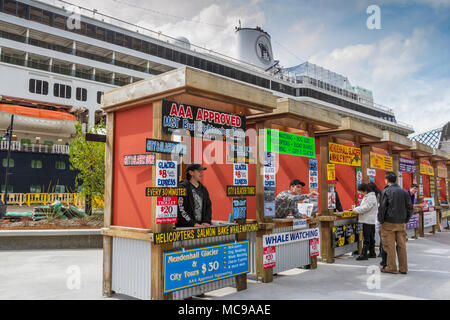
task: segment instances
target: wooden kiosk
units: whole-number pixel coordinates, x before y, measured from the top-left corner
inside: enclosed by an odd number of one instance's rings
[[[320,203],[321,212],[319,218],[321,229],[321,253],[322,261],[333,264],[336,256],[357,251],[361,253],[362,247],[362,232],[357,223],[357,214],[347,211],[357,202],[357,183],[362,181],[364,171],[368,168],[364,161],[364,147],[368,151],[371,144],[378,142],[383,138],[383,132],[377,128],[349,118],[343,118],[341,126],[335,130],[328,130],[316,132],[315,136],[320,138],[320,161],[321,172],[327,172],[327,165],[331,164],[335,171],[334,175],[338,178],[337,182],[327,180],[327,174],[321,174],[320,179]],[[336,214],[329,204],[329,195],[333,193],[332,190],[337,190],[341,201],[344,212]]]
[[[318,143],[314,139],[314,132],[318,131],[338,128],[341,122],[339,116],[330,112],[319,109],[303,102],[283,98],[277,100],[277,108],[272,113],[247,117],[248,125],[256,129],[258,136],[258,153],[257,172],[262,173],[257,175],[257,220],[260,228],[256,237],[256,275],[264,282],[271,282],[274,274],[299,267],[309,265],[311,269],[317,268],[317,257],[311,257],[309,238],[298,241],[297,234],[305,234],[312,230],[317,230],[317,242],[319,239],[318,220],[313,213],[309,219],[299,220],[291,218],[276,218],[275,213],[275,198],[281,191],[289,190],[290,180],[299,179],[307,185],[302,188],[302,193],[308,193],[313,185],[308,182],[312,178],[318,183],[319,170],[318,165]],[[309,152],[305,152],[300,145],[312,147]],[[269,134],[275,141],[269,146]],[[268,244],[268,239],[274,239],[275,243]],[[314,173],[315,177],[310,177],[311,168]],[[315,170],[311,167],[311,163],[315,163]],[[275,240],[282,239],[279,243]],[[296,225],[301,222],[301,226]]]
[[[430,179],[428,174],[424,174],[427,168],[424,166],[424,162],[428,162],[433,153],[433,149],[427,145],[420,143],[416,141],[412,141],[412,145],[411,150],[413,156],[416,160],[416,169],[415,176],[413,181],[419,185],[418,203],[422,203],[424,198],[431,196],[430,191]],[[425,232],[431,232],[434,230],[434,226],[424,226],[424,210],[420,207],[414,208],[414,213],[420,216],[419,220],[420,226],[417,232],[416,236],[423,237]]]
[[[245,128],[245,117],[270,112],[276,107],[276,100],[272,93],[196,69],[184,67],[105,93],[103,103],[107,121],[105,201],[104,235],[103,282],[103,292],[107,297],[117,292],[142,299],[182,299],[225,287],[235,287],[239,290],[246,289],[246,275],[252,267],[251,249],[248,239],[257,231],[255,186],[256,182],[256,164],[249,165],[247,170],[248,186],[235,187],[233,181],[233,165],[225,161],[221,163],[209,163],[204,158],[205,151],[224,160],[230,146],[221,141],[203,141],[201,135],[192,137],[192,129],[202,129],[186,121],[192,118],[202,122],[202,126],[226,123],[230,126]],[[174,228],[173,210],[177,210],[177,199],[172,197],[183,195],[186,189],[175,188],[179,180],[184,177],[186,165],[194,162],[198,163],[207,168],[202,182],[208,189],[212,204],[212,214],[213,226],[208,228]],[[228,220],[234,204],[232,194],[246,204],[247,218],[237,224]],[[178,121],[183,123],[185,136],[168,135],[166,129],[176,127]]]
[[[440,226],[442,225],[443,229],[447,224],[447,206],[441,202],[446,199],[446,191],[445,178],[448,174],[446,164],[448,160],[448,153],[438,149],[433,149],[433,155],[429,158],[432,165],[434,174],[431,178],[430,189],[430,196],[434,199],[436,215],[436,224],[433,230],[435,232],[440,232]]]

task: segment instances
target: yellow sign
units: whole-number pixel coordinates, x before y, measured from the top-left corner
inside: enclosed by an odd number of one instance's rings
[[[433,168],[428,161],[421,161],[420,164],[420,174],[429,175],[434,175],[434,172]]]
[[[441,211],[441,218],[449,217],[450,215],[450,210],[444,210],[446,211]]]
[[[335,165],[333,164],[327,164],[327,180],[330,181],[334,181],[336,177],[335,172]]]
[[[361,149],[337,144],[333,143],[329,143],[329,162],[331,163],[347,165],[354,166],[361,166]]]
[[[370,153],[370,167],[374,169],[389,171],[393,171],[393,158],[389,156],[379,154],[371,152]]]

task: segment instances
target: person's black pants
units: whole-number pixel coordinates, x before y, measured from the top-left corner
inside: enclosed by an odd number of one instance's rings
[[[374,250],[375,246],[375,225],[373,224],[369,224],[363,223],[363,243],[364,247],[365,247],[370,250],[370,249]]]

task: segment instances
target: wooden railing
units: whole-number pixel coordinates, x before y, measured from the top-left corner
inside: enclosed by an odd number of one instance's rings
[[[57,201],[61,202],[65,205],[71,205],[75,206],[79,208],[84,208],[85,204],[85,198],[77,193],[8,193],[8,199],[7,204],[10,205],[29,206],[48,205]],[[103,197],[99,196],[93,197],[92,205],[94,209],[102,208],[104,203]],[[4,204],[4,194],[1,194],[0,197]]]

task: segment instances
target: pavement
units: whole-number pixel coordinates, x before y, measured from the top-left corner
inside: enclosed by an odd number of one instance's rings
[[[384,274],[379,272],[379,258],[366,261],[357,261],[349,255],[339,256],[334,264],[319,263],[316,270],[293,269],[276,275],[272,283],[263,284],[254,280],[248,280],[248,290],[238,292],[233,288],[225,288],[208,293],[200,299],[239,300],[297,300],[305,299],[322,300],[385,299],[392,300],[419,299],[450,299],[450,231],[446,231],[415,240],[410,238],[407,243],[409,270],[407,275]],[[133,298],[122,295],[116,295],[112,298],[103,298],[102,293],[102,249],[75,249],[67,250],[0,251],[0,300],[14,300],[18,299],[31,300],[58,300],[62,299],[75,300],[128,300]]]

